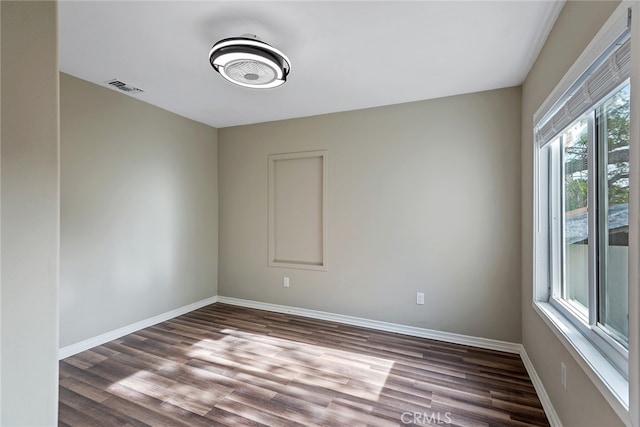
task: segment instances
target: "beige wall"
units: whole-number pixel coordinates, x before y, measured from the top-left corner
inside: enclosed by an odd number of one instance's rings
[[[532,308],[532,277],[533,273],[532,256],[533,170],[532,166],[533,150],[533,115],[582,52],[617,6],[619,2],[582,2],[570,1],[566,4],[523,86],[522,99],[522,277],[523,286],[522,295],[523,343],[559,415],[565,426],[608,426],[623,425],[621,421],[564,347]],[[567,365],[567,390],[563,389],[560,380],[560,362]]]
[[[520,308],[514,301],[520,301],[520,88],[512,88],[428,101],[263,124],[220,129],[218,159],[220,202],[219,295],[319,310],[432,329],[520,343]],[[268,193],[268,154],[328,149],[328,272],[267,267]],[[425,292],[425,305],[419,307],[415,302],[417,292]],[[283,275],[291,277],[291,288],[282,287]]]
[[[2,232],[0,250],[2,259],[1,274],[1,378],[2,410],[0,426],[52,426],[57,424],[58,342],[58,300],[59,184],[57,24],[56,2],[3,2],[1,6],[1,134],[1,212]]]
[[[217,295],[217,130],[184,118],[112,90],[61,73],[61,269],[60,292],[60,347],[66,346],[212,296]]]

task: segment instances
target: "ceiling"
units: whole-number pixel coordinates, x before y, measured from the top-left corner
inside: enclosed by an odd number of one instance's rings
[[[61,71],[100,85],[115,78],[145,91],[131,96],[178,114],[215,127],[224,127],[387,105],[514,86],[523,82],[563,5],[562,1],[284,1],[228,1],[63,1],[59,2],[59,58]],[[286,84],[278,88],[262,90],[242,88],[225,81],[209,66],[208,55],[213,44],[221,38],[253,33],[285,53],[292,61],[291,73]]]

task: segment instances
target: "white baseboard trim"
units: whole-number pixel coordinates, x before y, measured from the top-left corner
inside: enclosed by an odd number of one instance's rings
[[[137,322],[80,342],[63,347],[59,349],[58,354],[59,361],[60,360],[81,352],[116,339],[126,335],[187,313],[214,303],[218,301],[218,297],[214,296],[193,303]]]
[[[531,380],[542,405],[551,427],[564,427],[545,389],[543,384],[526,352],[524,346],[521,346],[520,356]]]
[[[218,302],[233,305],[275,312],[297,315],[312,318],[365,327],[377,330],[436,340],[511,353],[520,354],[522,346],[521,344],[464,335],[386,322],[307,309],[228,297],[218,295]]]

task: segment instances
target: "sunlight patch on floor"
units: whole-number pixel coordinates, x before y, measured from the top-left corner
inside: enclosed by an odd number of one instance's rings
[[[384,387],[394,362],[387,359],[361,354],[355,351],[346,351],[306,342],[302,342],[227,328],[219,331],[227,336],[217,340],[206,339],[194,344],[187,356],[253,377],[272,379],[280,383],[294,384],[302,383],[337,391],[353,396],[375,401]],[[350,383],[357,382],[357,386]]]

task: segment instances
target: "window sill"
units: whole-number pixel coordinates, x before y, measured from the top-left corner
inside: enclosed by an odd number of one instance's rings
[[[539,302],[533,301],[533,308],[541,317],[563,344],[621,419],[628,425],[630,424],[629,411],[629,384],[626,378],[581,334],[579,330],[563,317],[564,316],[547,302]]]

